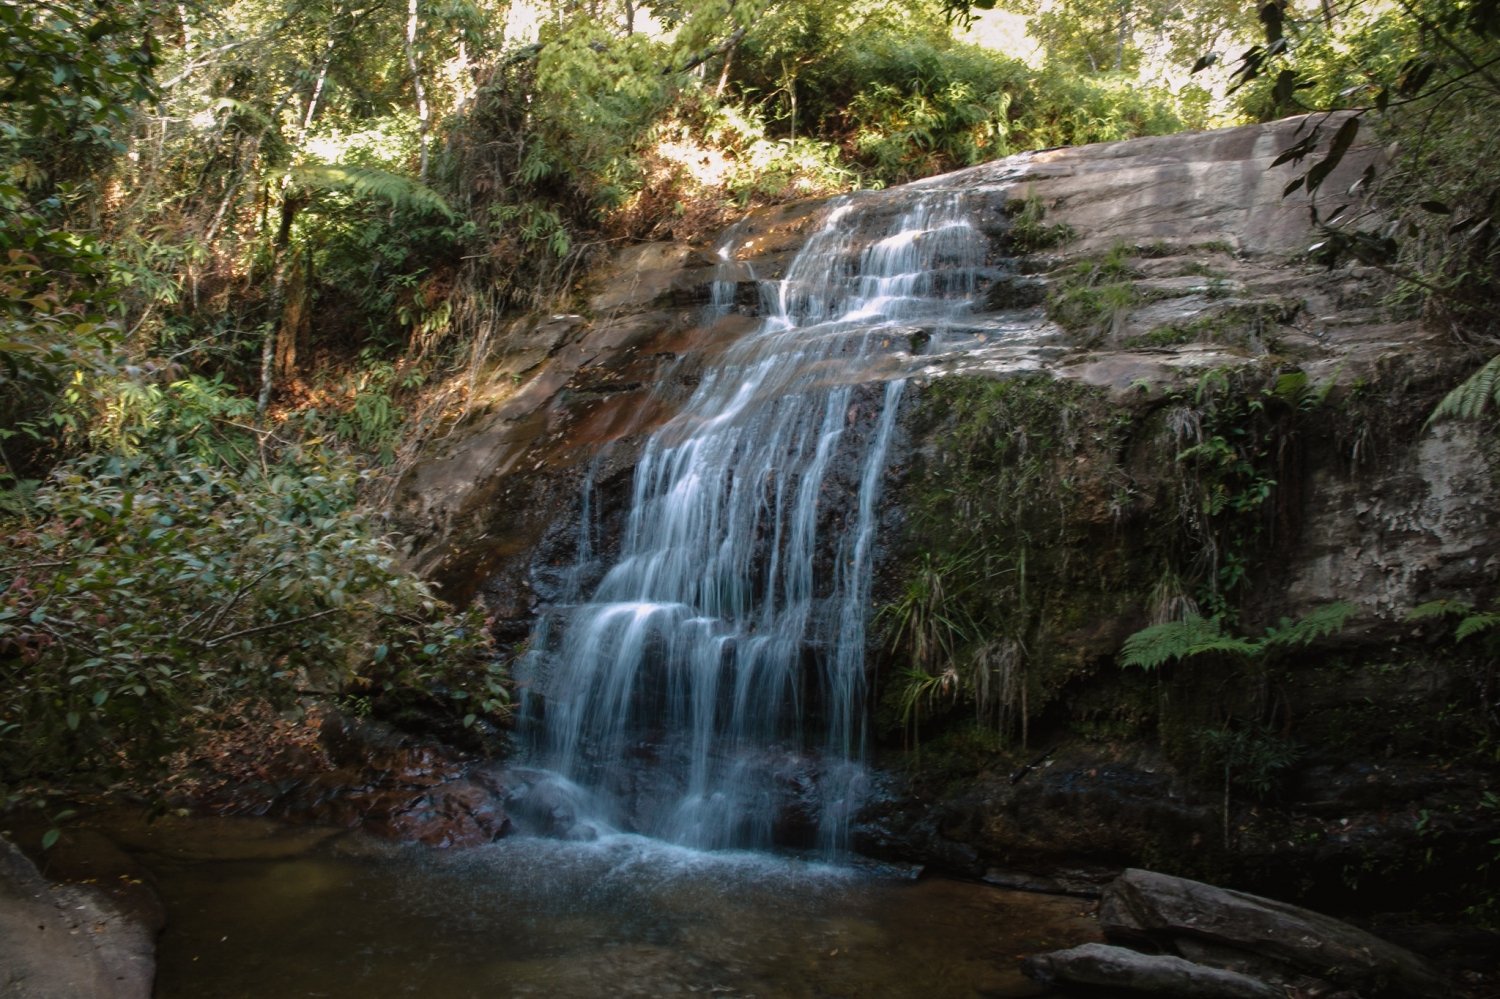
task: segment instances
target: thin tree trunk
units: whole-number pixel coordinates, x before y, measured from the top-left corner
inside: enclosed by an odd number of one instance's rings
[[[456,58],[458,65],[458,69],[455,75],[455,113],[462,113],[467,106],[470,87],[472,83],[471,65],[467,50],[466,43],[461,34],[456,43]]]
[[[714,93],[715,100],[722,97],[727,85],[734,55],[738,45],[731,45],[726,51],[720,75]]]
[[[408,71],[411,75],[417,104],[419,123],[419,179],[424,185],[427,181],[429,157],[428,140],[430,125],[430,114],[425,85],[418,65],[416,47],[419,24],[419,0],[408,0],[405,42],[405,53]]]
[[[264,417],[274,390],[275,376],[275,362],[281,330],[286,288],[285,258],[293,221],[298,208],[288,197],[293,168],[302,149],[315,116],[331,65],[337,37],[334,27],[334,19],[330,19],[327,47],[285,169],[276,185],[281,199],[280,220],[272,251],[272,284],[267,303],[268,312],[267,329],[262,345],[260,372],[260,387],[257,399],[257,416]]]
[[[1120,7],[1120,19],[1118,29],[1115,62],[1115,69],[1117,73],[1123,71],[1125,54],[1127,43],[1131,30],[1131,12],[1129,0],[1122,0]]]

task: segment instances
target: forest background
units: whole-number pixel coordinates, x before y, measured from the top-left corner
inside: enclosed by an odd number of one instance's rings
[[[1389,168],[1368,178],[1382,204],[1380,226],[1338,218],[1337,193],[1327,198],[1320,255],[1376,263],[1482,360],[1494,351],[1495,229],[1500,6],[1495,0],[1327,0],[1257,4],[1220,0],[696,0],[526,4],[501,0],[0,0],[0,803],[45,806],[59,790],[150,779],[229,731],[313,695],[364,711],[418,699],[468,728],[501,722],[508,708],[505,676],[478,610],[455,611],[402,567],[379,515],[390,484],[426,441],[460,416],[511,315],[562,306],[591,264],[629,240],[693,237],[759,205],[911,180],[1013,153],[1352,107],[1355,122],[1288,149],[1298,185],[1313,190],[1358,135],[1393,143]],[[1500,377],[1496,364],[1483,366],[1458,408],[1480,414]]]

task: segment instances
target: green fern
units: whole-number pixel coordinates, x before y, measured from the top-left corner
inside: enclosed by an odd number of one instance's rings
[[[430,188],[414,180],[378,168],[337,164],[303,164],[293,168],[291,175],[294,182],[310,190],[342,190],[363,198],[373,198],[385,201],[395,208],[409,208],[419,211],[443,215],[450,220],[457,217],[442,197]]]
[[[1455,638],[1460,641],[1472,636],[1489,630],[1500,624],[1500,613],[1494,612],[1478,612],[1470,615],[1460,622],[1455,632]]]
[[[1406,614],[1409,621],[1419,621],[1458,615],[1462,617],[1454,631],[1454,639],[1461,641],[1500,626],[1500,611],[1475,611],[1471,604],[1459,600],[1441,599],[1421,604]]]
[[[1414,622],[1444,617],[1454,614],[1469,615],[1473,609],[1469,603],[1462,601],[1446,599],[1440,599],[1421,604],[1407,613],[1407,620]]]
[[[1250,656],[1260,652],[1260,643],[1225,634],[1218,618],[1206,618],[1194,615],[1180,621],[1171,621],[1149,627],[1131,635],[1123,645],[1120,658],[1122,666],[1136,666],[1146,670],[1154,669],[1170,661],[1185,659],[1208,653],[1224,653]]]
[[[1427,421],[1429,425],[1444,419],[1475,419],[1484,414],[1492,403],[1500,404],[1500,354],[1486,363],[1446,395],[1439,403]]]
[[[1221,619],[1193,616],[1148,627],[1129,636],[1122,646],[1120,661],[1122,666],[1135,666],[1149,670],[1175,660],[1182,660],[1213,653],[1236,655],[1248,658],[1260,656],[1273,649],[1309,645],[1317,639],[1341,630],[1356,607],[1346,602],[1336,602],[1316,609],[1294,622],[1284,618],[1261,639],[1248,639],[1225,633]]]
[[[1283,617],[1276,627],[1268,629],[1267,634],[1260,644],[1266,647],[1306,646],[1319,638],[1341,631],[1347,619],[1357,609],[1351,603],[1340,601],[1317,608],[1295,622]]]

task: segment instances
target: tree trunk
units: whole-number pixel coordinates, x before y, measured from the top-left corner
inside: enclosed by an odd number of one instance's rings
[[[1131,9],[1129,0],[1122,0],[1120,7],[1120,17],[1118,29],[1114,71],[1121,72],[1124,68],[1124,60],[1127,43],[1131,32]]]
[[[257,399],[257,416],[263,417],[273,393],[275,381],[275,365],[284,309],[286,285],[285,258],[295,216],[300,207],[289,195],[293,168],[302,149],[315,116],[331,65],[337,38],[334,21],[330,19],[328,40],[323,60],[292,148],[288,163],[277,184],[281,205],[278,229],[272,248],[272,285],[268,300],[267,328],[262,344],[260,374],[261,383]]]
[[[408,0],[406,30],[404,44],[407,67],[412,79],[417,105],[419,124],[419,181],[425,185],[427,181],[429,157],[428,148],[428,139],[430,127],[430,113],[425,86],[417,60],[416,45],[419,22],[419,0]]]

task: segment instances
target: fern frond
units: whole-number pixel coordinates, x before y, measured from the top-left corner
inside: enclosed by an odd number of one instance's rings
[[[1428,425],[1444,419],[1474,419],[1483,414],[1492,403],[1500,404],[1500,355],[1496,355],[1446,395],[1439,403],[1427,421]]]
[[[1470,615],[1460,622],[1455,632],[1455,638],[1461,641],[1471,636],[1488,630],[1500,625],[1500,613],[1494,612],[1483,612]]]
[[[1454,614],[1471,614],[1473,607],[1466,602],[1448,599],[1440,599],[1421,604],[1409,611],[1405,619],[1412,622],[1444,617]]]
[[[1347,602],[1339,601],[1317,608],[1295,622],[1283,618],[1277,627],[1269,629],[1263,643],[1267,646],[1286,646],[1307,645],[1319,638],[1342,630],[1347,619],[1356,609],[1354,605]]]
[[[427,186],[409,178],[377,168],[337,164],[302,164],[293,168],[291,174],[293,181],[305,188],[316,190],[344,190],[358,197],[379,199],[387,202],[396,208],[408,208],[442,215],[449,219],[456,218],[455,214],[440,195]]]
[[[1122,646],[1120,661],[1122,666],[1137,666],[1146,670],[1154,669],[1169,661],[1185,659],[1208,653],[1225,653],[1250,656],[1260,652],[1260,644],[1225,634],[1218,619],[1192,616],[1180,621],[1171,621],[1148,627],[1129,636]]]

